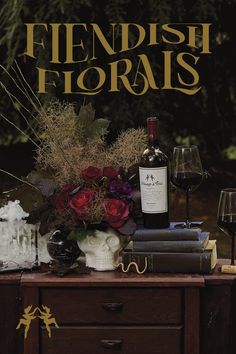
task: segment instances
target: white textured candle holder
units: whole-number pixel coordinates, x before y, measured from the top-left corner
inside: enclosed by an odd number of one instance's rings
[[[0,222],[0,258],[1,262],[6,265],[6,268],[14,268],[14,264],[16,268],[30,268],[35,265],[39,262],[44,262],[46,263],[50,261],[50,258],[47,251],[47,242],[49,235],[46,235],[42,237],[39,234],[39,225],[27,224],[25,220],[21,220],[17,221],[4,221]]]

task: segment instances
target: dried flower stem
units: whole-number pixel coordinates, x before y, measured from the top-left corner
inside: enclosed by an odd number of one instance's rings
[[[32,99],[25,87],[18,73],[13,66],[11,68],[15,74],[17,79],[18,79],[19,84],[18,85],[16,80],[15,79],[15,84],[21,92],[23,92],[28,101],[32,101],[30,100]],[[13,76],[12,79],[13,81]]]
[[[38,191],[40,191],[38,188],[29,182],[24,180],[20,178],[5,170],[1,169],[0,168],[0,172],[2,172],[8,175],[17,180],[22,182],[22,183],[26,184],[35,189]]]
[[[5,120],[11,125],[15,127],[18,131],[24,135],[38,148],[40,148],[40,146],[27,134],[16,125],[7,118],[2,114],[0,114],[1,117]]]
[[[3,81],[0,81],[0,84],[1,86],[10,98],[12,97],[11,102],[13,98],[14,98],[19,105],[28,113],[29,113],[32,118],[34,118],[39,124],[39,122],[35,116],[21,103],[19,99],[16,99],[18,98],[11,93],[11,92],[7,90],[6,86],[1,82]]]
[[[8,91],[4,84],[0,81],[0,84],[1,86],[5,91],[8,95],[10,99],[13,104],[15,103],[14,100],[15,99],[18,104],[28,112],[29,112],[32,117],[35,118],[29,110],[23,105],[21,103],[12,93]],[[27,124],[27,125],[31,130],[37,139],[41,142],[41,140],[40,138],[33,127],[29,122],[28,120],[23,113],[19,110],[20,115],[21,115]]]
[[[19,71],[21,76],[26,84],[29,88],[32,93],[34,98],[38,103],[40,107],[41,108],[37,107],[37,106],[31,97],[26,90],[21,80],[17,74],[16,74],[19,81],[20,82],[24,89],[21,88],[16,81],[12,75],[1,65],[0,66],[8,76],[9,76],[16,86],[20,91],[27,99],[33,107],[40,117],[41,115],[42,117],[42,110],[44,115],[46,112],[40,102],[38,98],[33,91],[30,86],[27,82],[22,73],[17,63],[16,64],[17,68]],[[75,171],[74,166],[70,164],[70,163],[68,159],[60,145],[54,137],[49,128],[47,133],[51,136],[50,137],[60,151],[65,161],[68,165],[72,171]],[[0,82],[1,85],[7,94],[10,98],[13,97],[26,111],[30,113],[33,118],[39,123],[40,123],[38,119],[28,111],[28,109],[23,105],[21,103],[12,93],[8,91],[4,84]],[[10,121],[5,118],[7,117],[2,117],[6,120],[11,124],[23,134],[38,147],[39,145],[35,142],[25,133],[19,128]],[[14,68],[14,72],[16,72],[15,70]]]
[[[28,98],[28,99],[39,115],[40,117],[42,114],[42,110],[45,115],[46,113],[40,101],[37,96],[34,92],[31,87],[28,83],[23,74],[17,62],[15,61],[16,66],[23,80],[26,84],[32,94],[34,99],[36,100],[40,107],[40,109],[35,105],[31,97],[32,96],[29,96],[27,91],[22,83],[21,79],[19,77],[16,72],[14,68],[13,69],[17,76],[19,81],[24,89]],[[59,149],[61,151],[62,155],[69,167],[73,170],[75,170],[74,169],[73,165],[70,164],[63,150],[60,145],[61,144],[57,144],[57,142],[53,135],[52,135],[50,130],[48,126],[48,133],[55,144]],[[18,87],[22,92],[22,89]]]
[[[20,75],[25,83],[26,85],[26,87],[28,87],[34,98],[35,98],[39,105],[42,110],[43,108],[43,107],[40,101],[37,96],[34,92],[31,87],[28,83],[23,74],[16,60],[14,61],[18,70],[20,74]],[[16,74],[18,78],[19,81],[22,82],[20,78],[19,78],[17,74]],[[14,72],[16,72],[14,68],[13,67]],[[25,86],[23,85],[22,85],[23,87]]]
[[[4,71],[11,79],[14,83],[15,85],[27,99],[38,113],[39,110],[38,107],[37,107],[32,99],[28,94],[29,93],[25,93],[25,91],[19,86],[17,82],[11,74],[1,65],[0,64],[0,69],[1,67]]]

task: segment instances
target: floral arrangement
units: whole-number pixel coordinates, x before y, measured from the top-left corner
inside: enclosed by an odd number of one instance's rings
[[[15,104],[21,107],[20,112],[23,116],[28,126],[27,134],[20,130],[35,144],[36,156],[35,169],[25,178],[19,179],[24,183],[14,190],[9,192],[7,196],[10,200],[20,200],[25,211],[30,213],[28,221],[32,223],[41,222],[40,231],[42,235],[62,225],[68,226],[71,230],[76,229],[78,238],[83,236],[88,228],[101,228],[111,227],[125,235],[132,234],[136,226],[134,221],[135,207],[134,198],[137,185],[137,163],[146,144],[146,135],[144,129],[130,129],[121,133],[113,144],[107,144],[105,139],[110,122],[103,118],[95,119],[95,111],[91,104],[81,106],[78,114],[73,104],[55,101],[50,103],[44,108],[24,79],[21,85],[16,83],[14,78],[12,78],[14,84],[21,88],[22,92],[32,106],[32,111],[24,106],[9,90],[2,86]],[[31,120],[29,120],[26,113],[30,112]],[[32,116],[35,123],[32,127]],[[19,72],[18,79],[23,76]],[[1,117],[8,121],[7,117]]]
[[[90,226],[94,227],[109,226],[117,230],[123,234],[132,234],[135,228],[135,224],[133,220],[133,212],[134,206],[132,196],[132,184],[121,175],[118,170],[112,167],[108,166],[102,169],[92,166],[90,166],[82,171],[79,186],[71,184],[66,184],[55,193],[55,205],[56,213],[68,220],[72,219],[77,228],[80,227],[80,236],[82,230]]]
[[[101,228],[111,227],[123,234],[131,234],[135,231],[136,225],[134,221],[134,193],[137,182],[137,163],[146,141],[146,133],[141,129],[131,129],[120,134],[114,144],[108,145],[105,141],[109,121],[103,118],[95,119],[95,111],[90,104],[81,107],[77,116],[73,105],[54,101],[41,115],[40,134],[44,139],[37,149],[37,166],[44,171],[50,172],[53,177],[51,182],[55,187],[50,203],[51,209],[50,214],[51,228],[59,224],[64,224],[71,228],[76,230],[76,235],[80,237],[87,233],[87,228]]]

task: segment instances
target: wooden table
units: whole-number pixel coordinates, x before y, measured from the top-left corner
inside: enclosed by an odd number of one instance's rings
[[[21,348],[23,343],[19,334],[16,330],[17,323],[21,309],[20,306],[20,286],[21,274],[7,274],[3,275],[0,275],[0,354],[22,354]]]
[[[88,275],[70,275],[60,278],[50,274],[36,273],[31,273],[13,276],[1,276],[0,281],[1,296],[0,309],[5,311],[5,321],[12,307],[14,297],[18,298],[10,326],[1,328],[1,340],[5,345],[3,354],[23,353],[28,354],[97,354],[114,353],[130,354],[236,354],[236,340],[235,336],[236,326],[236,276],[222,274],[217,271],[218,266],[213,274],[208,276],[196,275],[175,275],[147,274],[143,275],[125,274],[118,272],[93,272]],[[36,319],[32,321],[28,335],[24,342],[24,346],[17,352],[15,342],[20,343],[16,333],[20,332],[13,329],[21,316],[24,308],[30,305],[43,311],[42,305],[49,307],[52,315],[57,321],[59,328],[51,327],[52,333],[49,339],[47,330],[43,321]],[[16,288],[6,300],[6,286],[12,286]],[[17,297],[20,288],[23,301],[20,312],[17,304],[21,300]],[[4,338],[9,331],[12,340],[7,342]]]

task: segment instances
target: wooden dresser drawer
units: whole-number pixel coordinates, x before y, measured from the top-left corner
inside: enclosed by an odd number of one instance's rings
[[[169,325],[174,324],[180,324],[182,321],[182,309],[181,289],[177,288],[111,288],[107,289],[99,288],[68,288],[64,289],[54,288],[42,288],[40,291],[40,300],[41,304],[48,306],[59,324],[154,324],[165,324]]]
[[[43,331],[41,339],[41,354],[106,354],[110,353],[131,354],[180,354],[182,345],[182,332],[180,326],[172,327],[157,327],[151,326],[141,327],[123,327],[63,327],[57,329],[53,329],[51,339],[49,338],[45,329]]]

